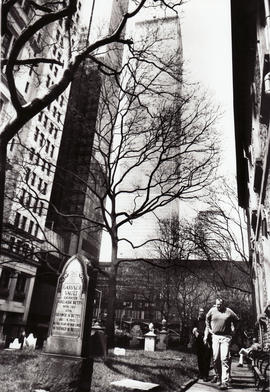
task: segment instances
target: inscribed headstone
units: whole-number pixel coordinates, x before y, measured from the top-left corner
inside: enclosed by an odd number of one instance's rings
[[[87,289],[88,285],[88,278],[86,268],[86,258],[77,255],[70,258],[65,265],[58,281],[56,295],[51,320],[48,339],[46,345],[45,352],[77,356],[81,356],[85,314]]]

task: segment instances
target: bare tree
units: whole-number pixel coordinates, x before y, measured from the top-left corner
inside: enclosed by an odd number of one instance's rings
[[[225,185],[226,191],[222,188],[219,195],[211,197],[216,209],[203,211],[195,221],[179,220],[178,216],[160,221],[159,241],[156,241],[155,248],[163,261],[164,266],[172,276],[170,288],[180,320],[186,320],[190,322],[199,306],[208,308],[212,304],[217,295],[225,297],[232,308],[241,307],[239,311],[243,324],[243,328],[251,325],[250,319],[251,303],[252,299],[251,290],[250,270],[248,260],[244,256],[246,251],[245,246],[246,237],[245,228],[241,213],[238,209],[237,201],[231,188]],[[236,252],[232,258],[232,248],[241,250],[236,256]],[[227,203],[226,209],[221,202],[221,193],[223,198]],[[235,215],[234,207],[238,211],[239,215]],[[217,215],[217,205],[221,209]],[[224,216],[221,220],[221,212]]]
[[[194,241],[198,254],[200,254],[208,260],[228,260],[231,264],[233,269],[237,269],[247,283],[246,290],[251,293],[252,273],[249,261],[248,248],[248,237],[246,220],[242,209],[238,206],[236,193],[233,186],[221,179],[221,181],[212,188],[211,195],[207,202],[207,209],[203,211],[199,212],[193,234]],[[230,280],[223,278],[224,283],[230,288]]]
[[[175,200],[194,197],[211,183],[217,163],[217,152],[214,125],[219,114],[217,109],[198,93],[197,89],[184,84],[179,56],[172,52],[165,58],[158,54],[159,43],[162,39],[159,32],[152,34],[148,40],[142,37],[141,46],[131,47],[131,41],[123,38],[123,32],[128,20],[140,12],[146,1],[139,1],[133,11],[125,14],[120,24],[112,34],[85,47],[69,59],[62,78],[46,92],[42,98],[37,98],[25,105],[21,104],[14,78],[14,68],[26,65],[18,56],[21,50],[29,39],[50,23],[65,17],[69,18],[76,11],[76,1],[71,0],[66,7],[58,3],[38,11],[43,15],[35,14],[33,21],[16,41],[6,64],[6,74],[16,115],[7,125],[1,134],[2,162],[2,172],[5,172],[7,142],[34,116],[47,106],[67,88],[79,66],[87,58],[104,73],[103,79],[90,170],[88,179],[80,178],[77,172],[72,174],[82,186],[84,192],[95,200],[97,214],[91,217],[79,213],[63,211],[53,204],[49,206],[71,226],[75,227],[77,220],[85,222],[77,230],[105,230],[110,235],[112,246],[111,265],[109,274],[108,334],[113,337],[114,327],[114,315],[116,296],[116,280],[119,263],[118,255],[119,243],[124,241],[134,248],[144,244],[135,244],[125,236],[125,228],[145,215],[153,213]],[[114,42],[129,45],[130,53],[128,59],[119,71],[102,62],[101,58],[93,56],[97,49]],[[34,65],[37,59],[29,59],[26,63]]]
[[[0,187],[1,191],[0,200],[0,216],[1,228],[0,237],[2,233],[2,228],[6,163],[7,143],[18,133],[20,129],[64,92],[70,84],[79,66],[87,57],[98,63],[101,69],[107,71],[107,67],[97,55],[98,49],[107,48],[109,44],[132,45],[132,40],[124,38],[124,33],[127,22],[138,14],[148,4],[147,0],[134,1],[133,8],[130,12],[126,12],[117,26],[104,37],[91,43],[87,42],[80,48],[76,47],[71,37],[74,32],[74,22],[71,17],[76,14],[77,0],[45,2],[47,1],[38,2],[26,0],[26,5],[30,12],[31,17],[21,33],[13,43],[7,59],[2,59],[2,64],[5,68],[5,73],[10,97],[14,110],[14,114],[1,132],[0,139]],[[20,68],[27,67],[36,68],[37,80],[41,77],[38,68],[45,64],[56,64],[62,67],[61,77],[42,94],[42,96],[37,95],[28,102],[23,102],[19,90],[17,82],[20,75]],[[8,39],[8,25],[13,22],[12,15],[20,5],[19,0],[3,0],[2,5],[2,35]],[[65,37],[60,37],[60,42],[46,39],[50,35],[51,27],[64,22],[65,28]],[[55,53],[49,49],[61,45],[65,45],[66,57],[64,62],[55,57]],[[174,9],[183,1],[171,3],[161,0],[166,7]],[[32,46],[36,47],[41,56],[33,56]],[[63,38],[65,42],[61,43]]]

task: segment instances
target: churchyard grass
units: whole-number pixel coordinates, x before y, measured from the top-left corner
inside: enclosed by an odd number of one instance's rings
[[[110,385],[111,381],[117,381],[125,378],[129,378],[141,381],[154,383],[160,385],[158,391],[166,392],[179,390],[182,385],[190,379],[195,377],[197,365],[195,356],[193,354],[170,350],[164,351],[146,352],[142,350],[130,350],[128,349],[125,356],[116,356],[110,349],[107,359],[99,358],[94,359],[91,391],[98,392],[117,392],[128,391],[127,389]],[[28,352],[22,351],[1,351],[0,356],[0,368],[1,392],[29,392],[37,369],[39,365],[40,351]]]

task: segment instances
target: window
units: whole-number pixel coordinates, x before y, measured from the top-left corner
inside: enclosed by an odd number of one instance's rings
[[[34,173],[32,173],[32,176],[31,185],[33,185],[34,187],[36,179],[36,174]]]
[[[24,203],[26,192],[25,188],[24,190],[23,188],[21,194],[20,199],[20,203],[23,204],[24,204]]]
[[[45,171],[46,163],[46,161],[44,160],[42,160],[42,165],[41,170],[44,171]]]
[[[40,147],[43,147],[44,143],[44,135],[45,134],[41,133],[40,137],[40,141],[39,145],[40,143]]]
[[[22,216],[22,219],[20,228],[23,230],[25,230],[26,225],[27,221],[27,218],[24,216]]]
[[[34,141],[37,141],[39,134],[40,131],[38,127],[35,128]]]
[[[32,162],[35,152],[34,148],[31,148],[29,154],[29,158]]]
[[[31,221],[29,222],[28,233],[31,234],[32,234],[32,231],[34,223],[35,222]]]
[[[21,215],[20,213],[16,212],[14,223],[15,224],[13,225],[18,227],[20,223]]]
[[[50,124],[49,133],[52,134],[54,127],[53,123],[51,122]]]
[[[38,120],[41,121],[43,116],[43,112],[40,112],[38,116]]]
[[[42,192],[45,196],[47,192],[47,185],[48,185],[45,181],[44,183],[43,190]]]
[[[10,283],[10,281],[12,274],[12,270],[8,268],[3,268],[1,273],[0,282],[0,287],[3,288],[8,288]]]
[[[39,43],[41,38],[41,34],[39,31],[37,38],[37,43]]]
[[[39,211],[39,216],[41,216],[43,211],[44,205],[44,203],[42,202],[40,202]]]
[[[25,93],[27,93],[29,88],[29,82],[26,82],[25,89]]]
[[[15,241],[15,237],[11,236],[9,239],[9,250],[11,250],[12,252],[14,245]]]
[[[53,55],[55,55],[57,50],[56,46],[54,44],[53,49]]]
[[[38,167],[40,159],[40,155],[38,152],[36,155],[36,164]]]
[[[57,109],[54,105],[53,112],[53,116],[56,117]]]
[[[47,174],[49,177],[51,170],[51,164],[49,163],[47,163]]]
[[[28,182],[30,176],[30,172],[31,172],[29,168],[28,167],[26,168],[25,181]]]
[[[56,40],[59,41],[60,36],[60,32],[58,29],[56,32]]]
[[[53,157],[54,153],[54,147],[52,144],[51,149],[51,151],[50,156]]]
[[[51,79],[49,75],[47,75],[46,86],[46,87],[50,87],[50,85]]]
[[[31,76],[33,71],[33,66],[30,66],[29,72],[29,76]]]
[[[64,102],[64,98],[62,95],[60,98],[60,106],[62,107]]]
[[[51,71],[53,68],[53,63],[51,63],[49,67]]]
[[[61,61],[61,53],[59,52],[57,56],[58,61]]]
[[[42,180],[43,179],[39,178],[38,186],[37,187],[39,191],[41,191],[42,185]]]
[[[45,128],[47,126],[48,118],[46,114],[44,117],[44,121],[43,124]]]
[[[38,233],[39,229],[37,223],[35,229],[35,234],[34,234],[36,238],[38,235]]]
[[[26,206],[29,207],[30,207],[32,198],[31,194],[28,193],[28,196],[26,200]]]
[[[61,114],[62,113],[58,112],[57,121],[60,122],[61,120]]]
[[[55,128],[54,137],[54,139],[56,139],[58,134],[58,130],[59,129]]]
[[[24,273],[19,273],[17,279],[14,295],[13,301],[23,302],[25,298],[25,291],[27,279],[27,275],[23,274]],[[24,254],[25,252],[25,246],[26,244],[23,245]]]
[[[58,68],[56,67],[55,66],[54,75],[56,78],[58,73]]]
[[[33,205],[33,212],[36,212],[37,209],[38,199],[36,198]]]
[[[45,151],[48,153],[50,145],[50,142],[47,138],[46,143]]]

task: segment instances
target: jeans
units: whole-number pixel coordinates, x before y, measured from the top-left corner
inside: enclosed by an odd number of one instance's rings
[[[212,337],[213,362],[216,375],[220,378],[222,383],[228,383],[230,378],[230,354],[229,349],[232,337],[228,335],[224,336],[225,335],[217,335],[213,334]]]

